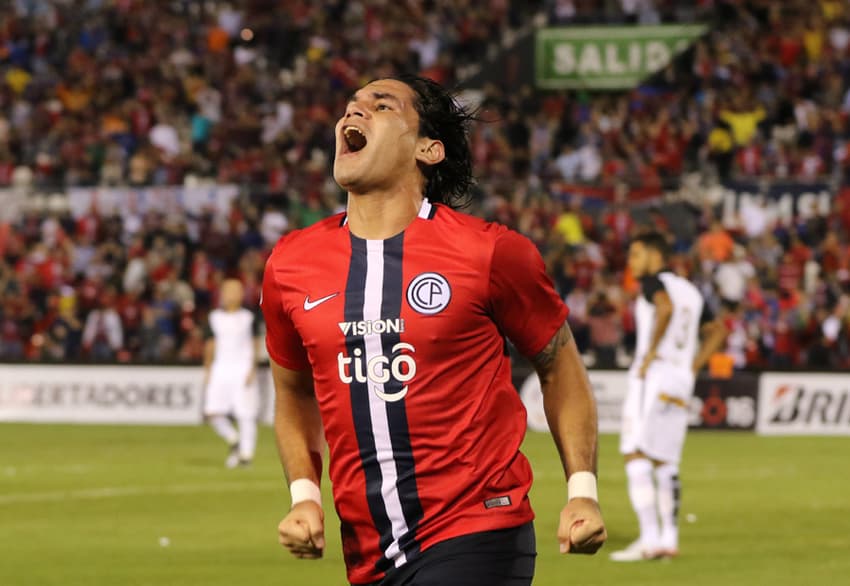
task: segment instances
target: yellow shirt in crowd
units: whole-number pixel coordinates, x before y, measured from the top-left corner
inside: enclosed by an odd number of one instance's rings
[[[824,18],[829,22],[839,19],[843,14],[844,11],[843,0],[822,0],[820,4]]]
[[[715,127],[710,133],[708,137],[708,144],[711,151],[717,153],[725,153],[730,151],[733,147],[732,138],[730,134],[725,128]]]
[[[732,135],[737,145],[745,145],[749,143],[755,134],[759,123],[764,119],[766,114],[764,108],[760,107],[755,110],[747,112],[734,112],[727,110],[721,111],[720,118],[729,124],[732,130]]]
[[[569,245],[581,245],[584,241],[584,237],[583,230],[580,219],[577,214],[568,212],[560,215],[555,225],[555,229],[563,238],[565,243]]]
[[[818,61],[821,57],[823,52],[824,38],[823,30],[806,30],[803,34],[802,40],[807,55],[810,61]]]

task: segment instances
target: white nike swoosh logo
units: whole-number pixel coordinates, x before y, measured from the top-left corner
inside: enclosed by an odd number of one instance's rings
[[[309,311],[313,309],[323,303],[339,295],[338,291],[337,293],[332,294],[313,301],[309,300],[309,295],[305,298],[304,302],[303,307],[305,311]]]

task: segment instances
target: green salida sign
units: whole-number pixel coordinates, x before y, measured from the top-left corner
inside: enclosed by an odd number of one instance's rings
[[[662,25],[655,26],[581,27],[546,28],[537,32],[535,52],[537,86],[546,89],[625,89],[634,87],[649,76],[665,67],[675,56],[688,48],[707,28],[702,25]]]

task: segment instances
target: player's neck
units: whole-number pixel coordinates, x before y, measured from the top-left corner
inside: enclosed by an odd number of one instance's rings
[[[363,194],[349,192],[347,213],[349,229],[351,233],[360,238],[371,240],[382,240],[390,238],[404,231],[417,216],[421,207],[423,199],[421,188],[418,186],[405,188],[395,188],[391,190],[376,190]]]

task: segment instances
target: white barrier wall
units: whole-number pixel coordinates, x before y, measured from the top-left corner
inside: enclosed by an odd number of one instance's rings
[[[195,425],[202,422],[203,394],[203,369],[198,367],[31,365],[0,365],[0,421],[127,424]],[[262,409],[261,414],[263,421],[270,421],[269,372],[265,368],[261,372]]]
[[[623,371],[609,371],[599,370],[589,372],[590,381],[596,398],[597,404],[599,427],[600,433],[619,433],[621,416],[622,404],[625,398],[627,385],[627,373]],[[538,376],[533,372],[525,380],[520,388],[520,396],[526,408],[529,429],[536,431],[549,431],[543,407],[543,399]]]
[[[201,420],[203,372],[198,368],[171,368],[136,366],[103,366],[1,365],[0,370],[0,421],[147,424],[198,424]]]
[[[690,428],[709,429],[730,429],[753,430],[756,422],[756,404],[757,382],[753,382],[754,374],[742,374],[731,381],[714,381],[710,384],[704,385],[699,381],[689,403],[689,424]],[[627,392],[628,376],[626,371],[600,371],[592,370],[588,373],[597,404],[600,433],[619,433],[621,429],[622,407]],[[536,375],[532,376],[539,396],[539,385]],[[726,385],[721,394],[716,387],[721,384]],[[542,410],[542,394],[539,401]]]
[[[599,427],[600,433],[614,433],[619,432],[622,406],[626,394],[627,380],[627,373],[623,371],[612,371],[597,370],[589,372],[590,381],[596,398],[597,404]],[[520,388],[520,395],[527,412],[527,418],[529,429],[536,431],[549,431],[543,407],[543,399],[538,376],[533,372],[525,380]]]
[[[850,435],[850,373],[836,374],[804,373],[764,373],[761,377],[759,385],[758,417],[756,430],[758,434],[771,435]]]
[[[74,423],[196,425],[203,421],[203,369],[199,367],[33,365],[0,365],[0,421]],[[702,380],[691,402],[691,427],[752,430],[765,435],[850,435],[850,373],[743,373],[728,381]],[[625,371],[590,371],[590,379],[597,400],[600,433],[617,433],[620,428],[621,405],[626,393],[627,375]],[[547,427],[537,375],[531,374],[521,386],[520,393],[527,410],[529,429],[545,431]],[[259,374],[261,393],[260,421],[271,425],[273,417],[273,395],[270,371],[264,367]]]

